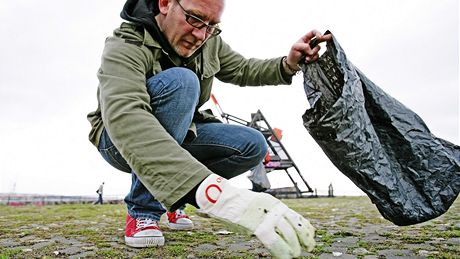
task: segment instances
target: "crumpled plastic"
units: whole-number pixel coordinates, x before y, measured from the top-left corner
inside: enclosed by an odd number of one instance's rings
[[[444,214],[456,199],[460,191],[460,147],[433,135],[420,117],[376,85],[351,63],[335,37],[327,43],[327,49],[317,61],[301,65],[304,76],[304,86],[310,106],[302,117],[306,129],[336,167],[369,197],[383,217],[397,225],[409,225],[424,222]]]
[[[267,190],[271,188],[271,185],[269,180],[267,176],[267,172],[266,171],[263,163],[260,163],[252,169],[251,170],[247,177],[254,183],[258,185],[259,187],[260,188],[267,189]]]

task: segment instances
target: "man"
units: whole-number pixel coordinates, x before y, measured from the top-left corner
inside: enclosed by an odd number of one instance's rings
[[[94,203],[97,204],[103,204],[103,191],[104,181],[99,187],[96,192],[98,195],[98,201]]]
[[[132,173],[131,189],[125,200],[128,210],[125,234],[127,246],[144,247],[164,244],[164,238],[158,225],[159,217],[168,209],[168,227],[182,225],[187,229],[193,224],[180,209],[188,202],[211,216],[243,227],[256,235],[275,256],[291,257],[300,255],[302,245],[312,250],[314,231],[308,221],[271,196],[235,188],[226,180],[247,171],[261,162],[267,151],[265,139],[260,132],[247,127],[220,123],[211,115],[198,110],[209,98],[214,77],[224,82],[242,85],[290,84],[293,76],[300,68],[296,65],[302,60],[311,61],[318,58],[319,46],[311,49],[308,44],[314,36],[320,42],[330,39],[316,31],[311,31],[294,44],[287,57],[281,57],[268,60],[246,59],[229,47],[219,35],[220,31],[219,25],[224,7],[224,0],[128,0],[120,16],[130,23],[123,23],[106,42],[99,71],[98,108],[87,116],[92,126],[89,139],[98,148],[104,159],[117,169]]]

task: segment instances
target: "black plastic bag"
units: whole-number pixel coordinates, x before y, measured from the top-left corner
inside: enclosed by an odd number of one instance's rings
[[[385,218],[398,225],[408,225],[427,221],[445,213],[455,200],[460,190],[460,147],[433,135],[419,116],[386,93],[372,82],[349,61],[334,36],[327,44],[327,50],[318,61],[302,66],[304,74],[304,86],[311,108],[307,110],[303,116],[304,126],[337,168],[365,192]]]

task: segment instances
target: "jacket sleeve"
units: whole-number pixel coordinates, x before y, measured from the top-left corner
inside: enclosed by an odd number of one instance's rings
[[[148,190],[164,205],[169,208],[211,173],[205,166],[200,163],[179,145],[166,131],[151,113],[150,98],[146,89],[146,75],[151,66],[153,57],[150,51],[144,46],[127,43],[122,38],[112,37],[107,40],[103,54],[101,67],[98,73],[99,80],[101,113],[105,128],[114,144]]]
[[[268,85],[291,84],[292,82],[292,77],[285,78],[282,74],[281,69],[281,57],[263,60],[254,58],[247,59],[233,49],[219,37],[217,37],[218,54],[220,65],[220,70],[216,75],[217,78],[223,82],[230,83],[242,86],[255,86]]]

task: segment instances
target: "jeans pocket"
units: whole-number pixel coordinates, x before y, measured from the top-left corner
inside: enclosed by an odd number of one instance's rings
[[[99,151],[103,158],[112,166],[119,170],[127,173],[131,173],[131,169],[124,158],[121,155],[115,146],[111,146],[111,147],[103,149],[99,149]]]
[[[131,169],[124,158],[123,158],[121,154],[113,144],[108,135],[105,129],[104,129],[101,135],[101,137],[98,150],[104,159],[105,160],[112,166],[119,170],[124,172],[131,173]]]

